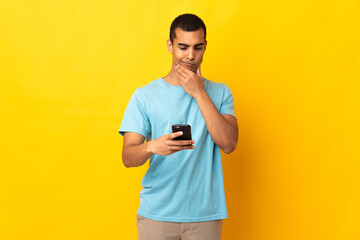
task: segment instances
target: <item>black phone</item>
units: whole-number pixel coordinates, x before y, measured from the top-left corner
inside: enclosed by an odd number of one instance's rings
[[[174,140],[192,140],[191,135],[191,126],[187,124],[175,124],[173,125],[172,126],[172,130],[173,134],[175,132],[182,131],[183,133],[184,134],[180,136],[173,139]]]

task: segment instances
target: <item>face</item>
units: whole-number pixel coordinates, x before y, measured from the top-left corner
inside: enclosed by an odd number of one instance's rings
[[[179,64],[185,67],[194,72],[195,72],[202,61],[204,53],[206,48],[207,42],[204,38],[204,30],[201,28],[196,31],[186,32],[178,28],[175,29],[176,37],[173,43],[169,40],[167,42],[169,52],[173,55],[173,67]]]

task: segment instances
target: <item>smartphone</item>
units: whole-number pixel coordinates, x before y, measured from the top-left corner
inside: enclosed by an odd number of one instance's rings
[[[191,135],[191,126],[187,124],[176,124],[172,125],[172,130],[173,134],[175,132],[182,131],[183,133],[184,134],[178,137],[174,138],[174,140],[192,140]]]

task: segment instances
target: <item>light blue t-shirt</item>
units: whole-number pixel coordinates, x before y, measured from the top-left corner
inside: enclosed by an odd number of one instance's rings
[[[135,90],[127,106],[119,131],[122,136],[126,132],[135,132],[144,136],[148,141],[172,132],[172,124],[191,124],[192,139],[196,141],[194,150],[185,150],[166,156],[155,154],[150,158],[149,167],[141,183],[143,188],[140,192],[140,206],[137,213],[142,216],[153,220],[175,222],[199,222],[228,218],[224,188],[221,156],[219,148],[212,139],[208,131],[203,117],[195,99],[185,92],[182,86],[169,85],[164,79],[160,78],[140,88]],[[234,115],[234,103],[231,91],[225,84],[211,81],[203,78],[204,88],[220,113]]]

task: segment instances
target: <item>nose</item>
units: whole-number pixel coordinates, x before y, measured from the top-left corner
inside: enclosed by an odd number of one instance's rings
[[[195,58],[194,50],[190,48],[188,52],[188,54],[187,59],[192,60],[196,59]]]

